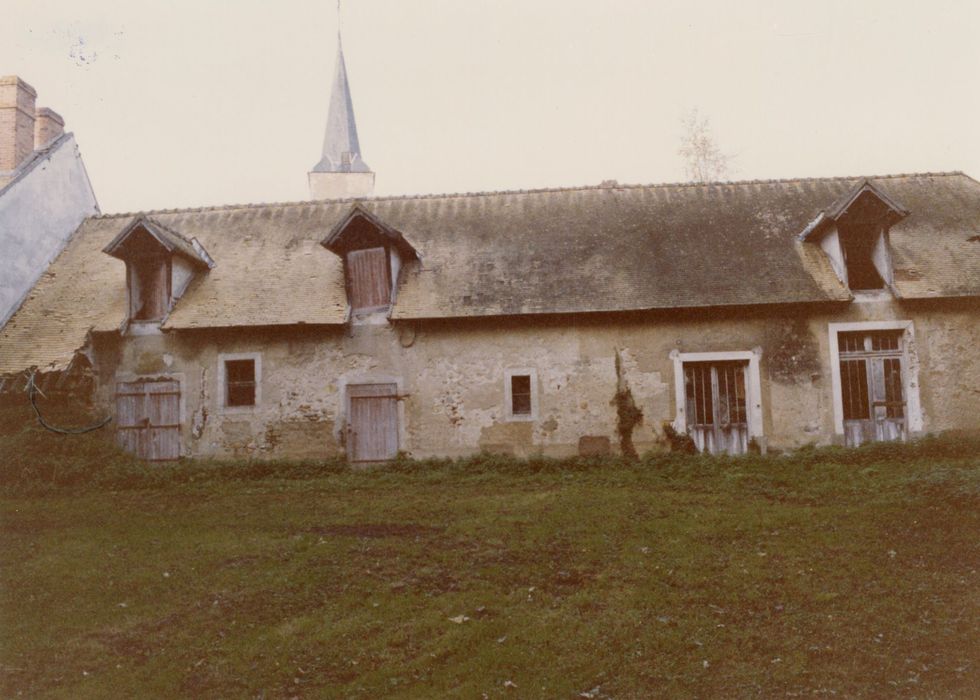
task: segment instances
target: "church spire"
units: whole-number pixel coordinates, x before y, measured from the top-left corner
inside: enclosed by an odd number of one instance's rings
[[[339,28],[340,20],[340,4],[338,0],[338,29],[336,65],[321,158],[309,174],[310,193],[313,199],[367,196],[373,191],[374,174],[361,157],[360,148]]]

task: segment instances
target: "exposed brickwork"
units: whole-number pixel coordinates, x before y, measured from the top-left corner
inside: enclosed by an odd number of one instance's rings
[[[0,173],[13,170],[34,152],[35,137],[34,131],[36,91],[28,84],[15,76],[0,77]]]
[[[64,120],[58,113],[51,109],[46,107],[41,107],[36,110],[34,129],[34,148],[39,149],[64,133]]]

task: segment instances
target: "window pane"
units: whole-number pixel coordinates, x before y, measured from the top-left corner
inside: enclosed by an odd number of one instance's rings
[[[865,352],[864,341],[866,333],[862,332],[842,332],[838,334],[839,342],[839,352]]]
[[[903,390],[901,372],[901,364],[899,359],[888,358],[884,360],[884,374],[886,409],[886,415],[890,418],[904,418],[904,407]]]
[[[250,359],[244,360],[229,360],[225,362],[226,388],[226,406],[250,406],[255,405],[255,361]]]
[[[242,383],[238,384],[228,384],[228,391],[227,406],[253,406],[255,403],[255,388],[254,383]]]
[[[530,415],[532,411],[531,402],[531,377],[528,375],[513,375],[511,381],[512,415]]]
[[[248,359],[243,360],[229,360],[225,362],[226,372],[226,378],[229,383],[242,382],[254,382],[255,376],[255,365],[254,360]]]
[[[865,420],[870,418],[868,394],[868,382],[866,360],[841,360],[840,365],[843,411],[845,420]]]
[[[873,351],[899,350],[899,339],[901,332],[889,332],[877,332],[871,334],[871,343]]]
[[[688,403],[689,420],[694,425],[709,425],[714,423],[713,413],[714,409],[711,378],[711,366],[706,363],[691,363],[685,365],[685,380]]]

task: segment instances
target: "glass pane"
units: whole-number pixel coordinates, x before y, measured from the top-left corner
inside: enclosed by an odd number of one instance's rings
[[[884,376],[886,409],[886,415],[890,418],[904,418],[904,407],[903,390],[901,372],[901,364],[899,359],[886,358],[884,361]]]
[[[843,409],[845,420],[865,420],[870,418],[869,408],[867,368],[865,359],[858,360],[841,360],[840,365]]]
[[[899,350],[899,345],[900,331],[898,332],[878,332],[871,334],[871,341],[872,351]]]
[[[863,352],[865,349],[864,344],[865,332],[841,332],[838,337],[839,339],[839,352]]]
[[[255,369],[254,360],[248,359],[243,360],[229,360],[225,362],[226,374],[226,378],[229,384],[237,382],[254,382],[255,376]]]
[[[531,414],[531,379],[529,375],[513,375],[511,381],[512,415],[527,415]]]
[[[254,382],[244,382],[240,383],[229,383],[227,389],[227,406],[251,406],[255,404],[255,387]]]
[[[689,422],[693,425],[710,425],[714,423],[713,414],[714,410],[711,377],[711,366],[706,363],[690,363],[684,365],[688,412]]]

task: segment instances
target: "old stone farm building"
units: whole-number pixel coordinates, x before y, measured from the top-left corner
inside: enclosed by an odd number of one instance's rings
[[[322,159],[310,174],[312,201],[89,216],[0,333],[0,373],[12,384],[34,367],[42,378],[91,371],[95,404],[112,414],[120,443],[150,460],[190,456],[313,457],[345,453],[354,461],[385,460],[403,451],[419,457],[489,451],[557,456],[620,450],[622,433],[641,451],[666,447],[665,425],[691,436],[699,449],[728,452],[897,439],[933,432],[980,428],[980,183],[961,173],[675,185],[620,186],[409,197],[369,197],[374,176],[361,157],[341,56]]]

